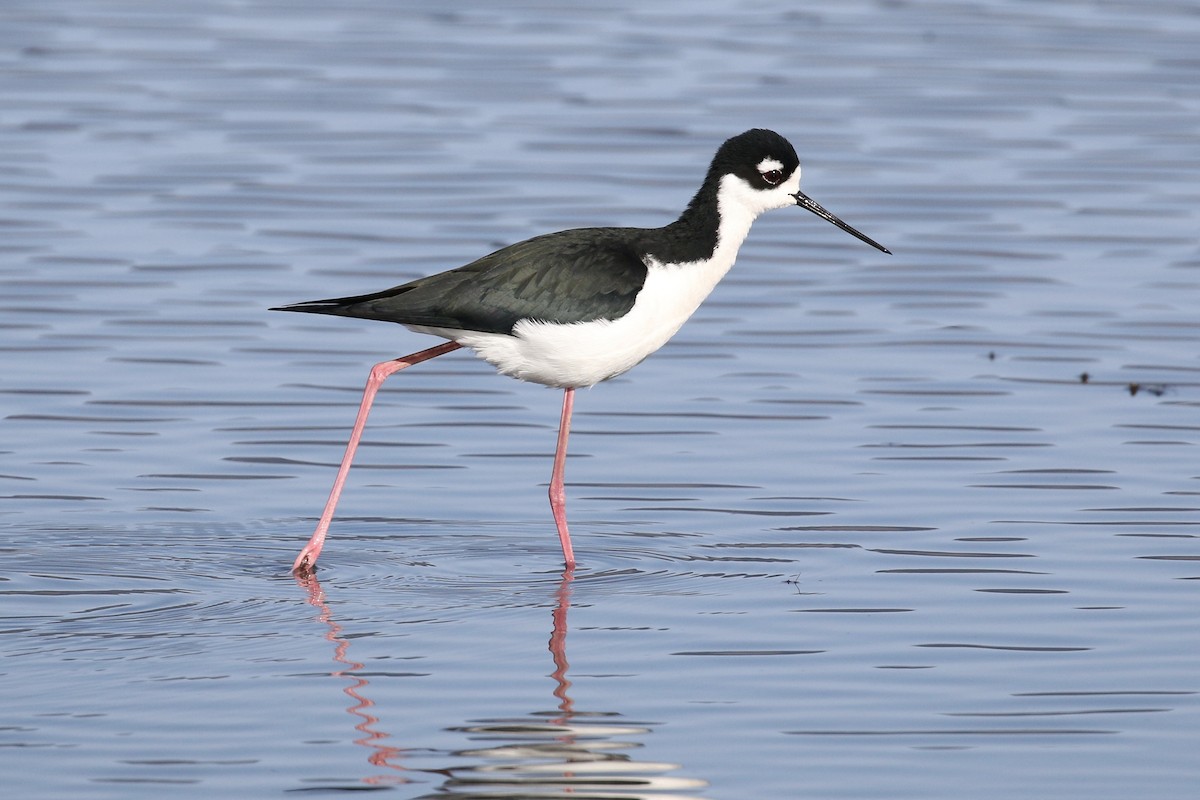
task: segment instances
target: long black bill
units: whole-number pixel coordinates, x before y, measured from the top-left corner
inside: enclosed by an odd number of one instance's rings
[[[795,199],[797,205],[811,212],[864,242],[887,254],[891,254],[890,250],[855,229],[832,214],[802,192],[798,192],[792,195]]]

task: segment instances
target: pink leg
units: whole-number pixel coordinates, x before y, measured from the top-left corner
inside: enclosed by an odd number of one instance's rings
[[[339,498],[348,474],[352,460],[362,435],[372,403],[379,388],[387,377],[407,367],[433,358],[460,348],[458,343],[450,341],[407,356],[377,364],[371,370],[364,392],[356,420],[340,466],[327,502],[315,532],[295,560],[292,569],[295,573],[304,573],[313,570],[325,539]]]
[[[564,472],[567,444],[574,399],[574,388],[565,388],[557,445],[549,491],[550,504],[557,528],[566,566],[569,570],[576,565],[567,524],[565,503]]]

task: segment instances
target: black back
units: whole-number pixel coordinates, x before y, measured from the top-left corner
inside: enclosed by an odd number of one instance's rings
[[[509,334],[520,319],[567,323],[620,318],[631,308],[648,272],[637,243],[641,229],[589,228],[552,233],[510,245],[462,267],[426,277],[373,294],[308,302],[272,309],[364,318],[421,326]]]

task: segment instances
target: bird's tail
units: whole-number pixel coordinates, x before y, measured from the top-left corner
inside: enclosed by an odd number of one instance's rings
[[[392,298],[403,293],[409,287],[405,286],[365,295],[309,301],[270,308],[269,310],[320,314],[351,317],[382,319],[389,319],[388,315],[380,314],[374,306],[374,301]]]

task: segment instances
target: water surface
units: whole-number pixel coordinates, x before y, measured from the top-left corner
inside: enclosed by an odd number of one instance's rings
[[[160,4],[45,0],[8,3],[0,14],[0,342],[6,379],[0,386],[0,670],[4,678],[0,776],[14,797],[319,796],[373,788],[398,797],[586,797],[1191,798],[1200,779],[1196,602],[1200,526],[1200,303],[1197,15],[1186,3],[845,3],[818,11],[785,3],[425,4],[276,2]],[[798,146],[807,193],[896,253],[889,258],[805,214],[780,210],[759,220],[734,270],[677,338],[635,371],[578,397],[567,488],[579,569],[565,580],[545,498],[560,395],[499,377],[462,352],[397,375],[382,392],[315,581],[296,581],[286,570],[323,505],[369,365],[433,343],[393,325],[267,313],[274,304],[382,289],[541,232],[579,225],[660,225],[679,213],[721,140],[755,125],[778,129]]]

